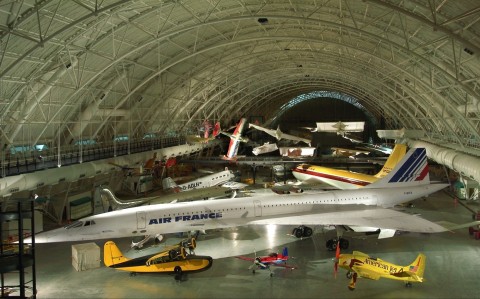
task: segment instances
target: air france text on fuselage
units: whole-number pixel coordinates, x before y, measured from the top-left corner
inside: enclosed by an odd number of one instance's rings
[[[211,213],[204,213],[198,214],[186,215],[171,217],[155,218],[151,218],[149,221],[149,225],[158,224],[177,222],[193,221],[198,220],[211,219],[215,219],[222,218],[222,213],[218,212],[218,213],[213,212]]]

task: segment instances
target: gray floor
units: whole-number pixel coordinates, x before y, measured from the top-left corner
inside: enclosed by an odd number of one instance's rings
[[[204,272],[188,275],[185,281],[179,282],[174,280],[173,276],[162,274],[142,274],[132,277],[127,272],[106,268],[102,262],[100,268],[76,272],[71,263],[71,243],[37,244],[37,298],[355,298],[359,297],[380,298],[478,298],[480,290],[478,282],[480,263],[480,242],[469,235],[466,228],[453,233],[427,234],[402,233],[393,238],[380,240],[373,238],[364,239],[350,238],[350,247],[347,251],[358,250],[397,264],[410,264],[419,252],[424,252],[427,257],[425,277],[427,281],[407,289],[402,282],[385,279],[375,281],[360,279],[357,283],[357,289],[352,292],[347,289],[348,280],[344,270],[340,269],[336,279],[333,274],[333,253],[325,250],[325,241],[335,235],[334,231],[324,231],[317,229],[313,237],[301,240],[288,236],[291,227],[271,227],[255,226],[208,232],[199,238],[196,254],[207,254],[215,258],[212,268]],[[415,200],[415,208],[407,208],[405,212],[418,213],[431,221],[447,221],[457,223],[471,222],[472,213],[462,205],[456,204],[446,193],[440,192],[424,200]],[[253,256],[254,250],[259,254],[266,254],[272,251],[280,251],[284,245],[288,246],[291,257],[290,263],[299,267],[294,270],[275,269],[273,278],[268,271],[258,271],[254,275],[248,269],[250,263],[232,257],[239,254]],[[128,250],[130,239],[117,239],[117,243],[122,250]],[[171,244],[180,240],[174,236],[167,236],[166,243]],[[151,248],[141,252],[127,251],[130,256],[144,254]],[[477,211],[478,202],[468,202],[469,207]],[[95,242],[103,249],[104,240]]]

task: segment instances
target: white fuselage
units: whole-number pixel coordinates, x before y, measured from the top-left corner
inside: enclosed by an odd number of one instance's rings
[[[215,186],[229,181],[236,177],[231,170],[225,170],[220,172],[208,175],[200,178],[178,186],[182,191],[186,191],[190,190],[203,188]]]
[[[300,216],[334,211],[340,207],[355,209],[361,209],[368,206],[392,207],[397,204],[412,200],[435,192],[445,187],[445,185],[424,185],[411,187],[397,187],[378,189],[340,190],[312,193],[302,193],[279,196],[275,194],[268,194],[251,198],[242,198],[211,200],[168,204],[161,204],[124,209],[84,218],[66,227],[38,234],[35,238],[37,243],[89,240],[170,233],[246,225],[251,221],[271,219],[277,217]]]

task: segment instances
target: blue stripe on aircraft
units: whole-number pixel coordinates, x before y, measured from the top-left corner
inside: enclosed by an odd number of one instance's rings
[[[411,181],[415,179],[415,175],[419,169],[424,169],[427,158],[426,155],[426,150],[423,148],[417,148],[408,159],[392,177],[388,182],[400,182]]]

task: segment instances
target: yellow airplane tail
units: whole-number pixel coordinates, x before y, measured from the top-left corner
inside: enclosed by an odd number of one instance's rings
[[[420,253],[414,261],[409,265],[405,267],[404,268],[407,273],[416,281],[420,282],[424,281],[423,277],[425,268],[426,261],[426,257],[424,254]]]
[[[128,258],[124,257],[122,253],[117,246],[113,241],[107,241],[104,245],[104,263],[106,267],[110,267],[113,265],[124,262],[129,260]]]
[[[392,152],[381,170],[374,176],[377,178],[382,178],[386,176],[402,159],[405,156],[406,152],[407,146],[403,144],[396,144]]]

